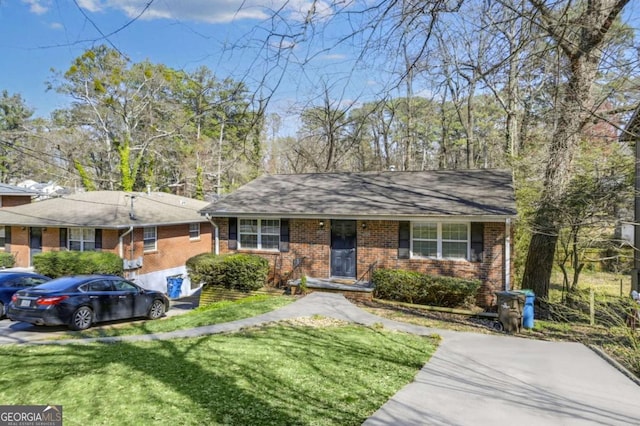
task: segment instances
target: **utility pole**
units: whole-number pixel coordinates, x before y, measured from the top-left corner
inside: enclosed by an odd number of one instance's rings
[[[216,194],[221,196],[221,174],[222,152],[222,147],[225,122],[223,118],[221,121],[221,127],[220,134],[218,142],[218,147],[217,170],[217,179]]]
[[[639,249],[640,245],[640,132],[640,104],[634,112],[627,125],[620,136],[621,141],[635,144],[635,163],[634,196],[634,242],[633,246],[634,258],[634,265],[631,278],[631,286],[632,290],[639,291],[640,287],[639,279],[640,267],[640,253]]]

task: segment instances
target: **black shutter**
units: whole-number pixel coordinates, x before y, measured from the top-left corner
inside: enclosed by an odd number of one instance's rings
[[[11,243],[11,226],[5,226],[5,249],[9,249],[9,247],[8,247]]]
[[[484,246],[483,241],[484,227],[484,223],[475,223],[471,223],[471,262],[482,262],[484,255]]]
[[[228,248],[231,250],[236,250],[238,246],[237,241],[237,218],[233,217],[229,219],[229,223],[228,244]]]
[[[410,259],[410,222],[406,221],[403,221],[399,223],[398,251],[398,259]]]
[[[95,229],[95,237],[94,235],[95,243],[95,250],[101,250],[102,248],[102,229]]]
[[[289,219],[280,219],[280,233],[279,252],[289,252]]]
[[[67,245],[67,228],[60,228],[59,231],[59,242],[60,248],[68,248]]]

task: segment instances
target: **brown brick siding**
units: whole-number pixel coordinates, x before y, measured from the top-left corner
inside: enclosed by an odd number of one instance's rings
[[[131,250],[131,234],[125,236],[123,242],[123,256],[127,259],[143,256],[143,267],[137,270],[136,274],[143,274],[183,266],[188,258],[212,250],[212,226],[208,223],[201,223],[200,240],[189,240],[189,224],[157,227],[157,250],[149,253],[143,253],[143,231],[141,227],[133,230],[134,242],[133,256]],[[25,267],[29,266],[29,232],[27,227],[24,231],[21,227],[12,227],[12,241],[10,246],[11,252],[16,259],[16,266]],[[120,254],[119,237],[126,230],[110,230],[104,229],[102,233],[102,251]],[[60,250],[60,234],[58,228],[47,228],[42,235],[42,245],[43,252]]]
[[[483,239],[484,245],[484,254],[482,262],[473,262],[461,260],[409,259],[398,259],[397,251],[399,221],[369,220],[357,222],[357,278],[365,273],[372,263],[376,261],[379,268],[404,269],[433,274],[464,278],[476,278],[484,281],[476,302],[481,306],[492,306],[495,302],[494,292],[504,288],[504,267],[503,263],[505,223],[485,223]],[[307,276],[327,279],[330,275],[330,220],[324,220],[325,225],[321,228],[317,219],[289,219],[290,251],[282,253],[278,252],[247,250],[241,251],[261,255],[269,260],[272,270],[278,272],[280,276],[284,276],[292,270],[294,258],[304,257],[303,270]],[[220,228],[220,253],[228,253],[228,218],[217,218],[213,220]],[[513,264],[510,271],[513,278]]]
[[[1,207],[13,207],[32,203],[31,202],[31,196],[16,196],[4,195],[0,196],[1,200]]]
[[[201,223],[200,240],[189,240],[189,224],[184,224],[171,226],[157,227],[157,250],[144,253],[143,228],[134,229],[134,248],[132,256],[129,234],[124,239],[124,257],[128,259],[135,259],[142,256],[143,260],[143,268],[136,270],[137,274],[144,274],[185,265],[186,260],[198,254],[212,251],[212,232],[210,223]]]

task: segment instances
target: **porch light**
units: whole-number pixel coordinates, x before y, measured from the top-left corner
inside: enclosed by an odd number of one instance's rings
[[[320,229],[323,229],[324,227],[324,221],[322,220],[321,219],[318,223]]]
[[[363,228],[361,229],[366,229],[367,227],[367,226],[366,222],[362,222],[361,227]]]

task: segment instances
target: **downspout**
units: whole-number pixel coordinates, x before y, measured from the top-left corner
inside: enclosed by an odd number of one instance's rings
[[[510,265],[511,261],[511,218],[507,218],[505,221],[505,243],[504,258],[505,268],[504,266],[505,274],[505,291],[510,291],[510,281],[511,269]]]
[[[217,225],[209,214],[205,214],[206,219],[210,222],[214,229],[214,253],[215,255],[219,255],[219,229]]]
[[[132,226],[130,226],[128,230],[119,237],[119,254],[122,259],[124,259],[124,250],[123,243],[124,237],[133,231],[134,227]]]

